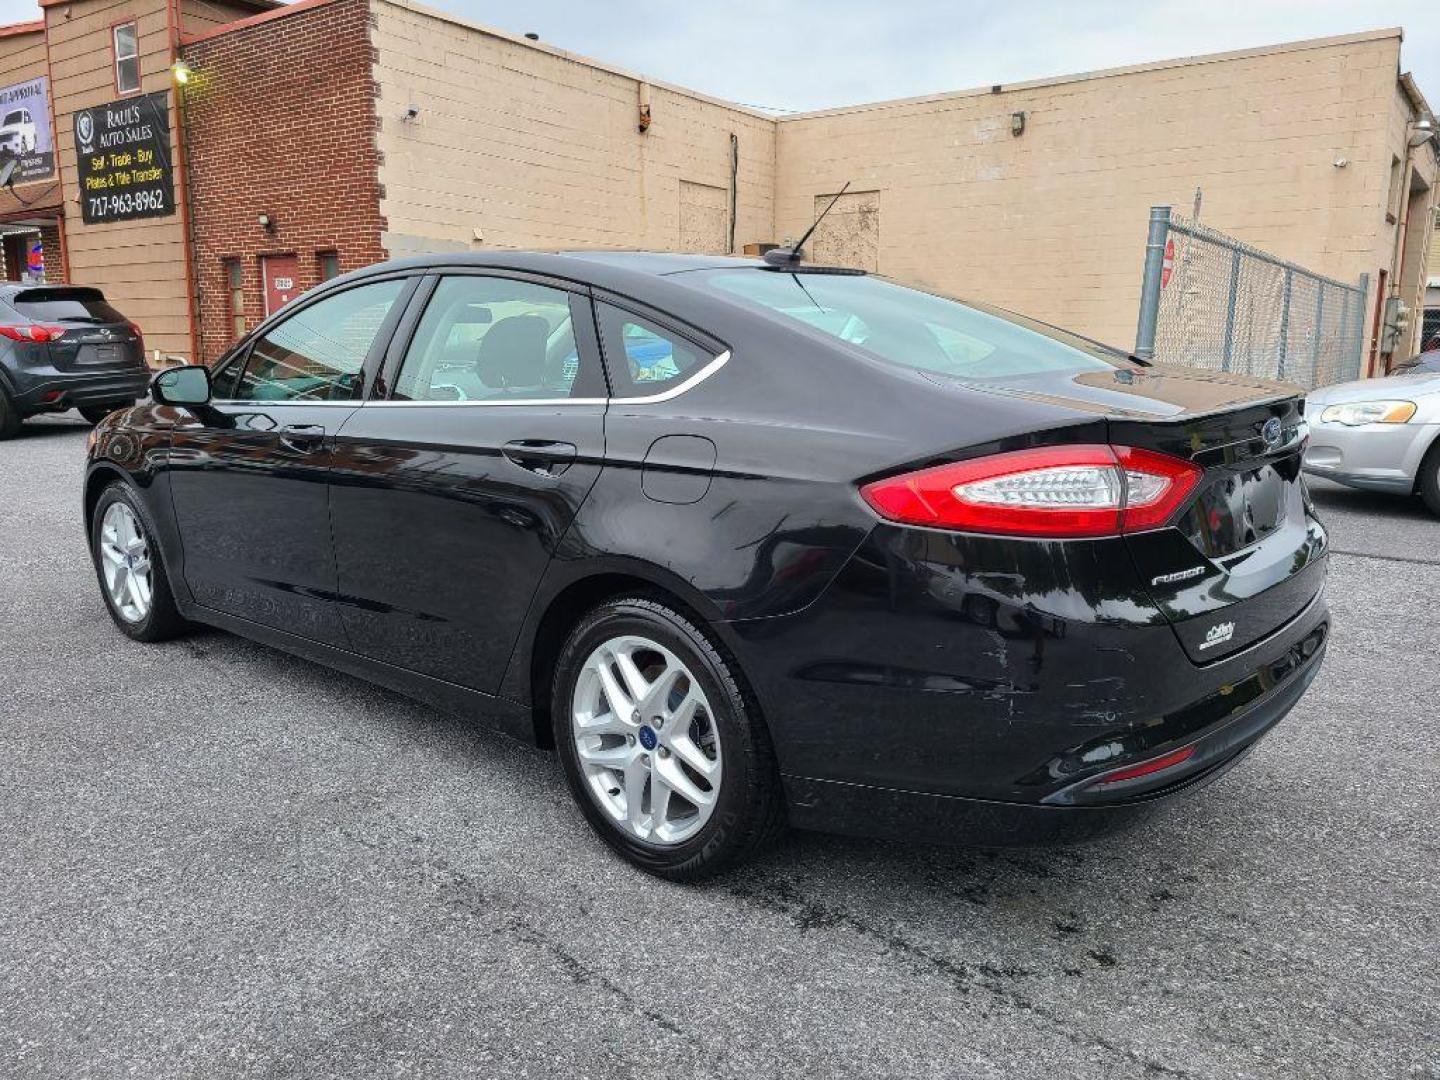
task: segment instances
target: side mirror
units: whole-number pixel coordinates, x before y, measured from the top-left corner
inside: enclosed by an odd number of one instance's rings
[[[167,369],[157,374],[152,380],[150,387],[151,396],[158,403],[175,406],[194,406],[208,404],[212,395],[210,368],[202,365],[190,365]]]

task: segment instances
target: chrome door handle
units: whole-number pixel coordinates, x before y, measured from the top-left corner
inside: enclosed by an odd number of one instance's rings
[[[280,432],[280,442],[288,448],[298,453],[310,453],[319,448],[325,436],[325,429],[322,425],[308,424],[283,425]]]
[[[506,458],[523,468],[541,475],[558,476],[567,470],[574,462],[578,453],[578,448],[570,442],[526,439],[508,442],[501,449]]]

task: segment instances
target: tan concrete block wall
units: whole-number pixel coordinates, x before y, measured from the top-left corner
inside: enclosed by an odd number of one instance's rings
[[[169,43],[165,0],[76,0],[68,5],[46,7],[58,158],[65,197],[65,227],[72,282],[100,287],[117,308],[143,328],[148,349],[189,358],[191,347],[189,309],[185,271],[185,244],[179,209],[174,215],[97,225],[82,223],[73,124],[74,111],[118,100],[112,68],[111,26],[134,17],[138,24],[142,92],[171,90]],[[179,127],[172,89],[170,96],[171,160],[178,160],[176,137]],[[182,197],[177,179],[176,198]]]
[[[722,189],[729,198],[731,132],[739,139],[736,245],[770,239],[774,227],[775,129],[771,118],[640,79],[595,63],[479,28],[404,2],[373,0],[378,130],[387,247],[397,256],[419,250],[467,250],[491,247],[593,247],[678,249],[695,235],[682,236],[682,183]],[[648,94],[653,124],[645,135],[636,131],[641,93]],[[413,122],[400,119],[412,102],[421,110]]]
[[[1430,241],[1428,261],[1427,282],[1433,284],[1434,287],[1440,288],[1440,214],[1432,214],[1433,226]]]
[[[1413,149],[1407,146],[1416,109],[1399,86],[1393,92],[1386,133],[1386,161],[1401,161],[1402,188],[1398,202],[1394,204],[1394,222],[1387,222],[1381,238],[1385,265],[1391,269],[1390,293],[1399,297],[1411,310],[1410,331],[1398,342],[1391,361],[1410,356],[1419,349],[1430,246],[1433,235],[1433,210],[1440,187],[1437,183],[1436,156],[1428,145]],[[1429,187],[1423,196],[1416,198],[1416,186]],[[1383,369],[1376,363],[1377,374]]]
[[[255,15],[258,11],[254,6],[226,3],[221,0],[180,0],[180,13],[182,30],[185,35],[202,33],[215,27]]]
[[[799,236],[813,218],[816,197],[851,181],[853,190],[879,190],[879,272],[1010,307],[1125,347],[1133,344],[1148,209],[1165,202],[1188,216],[1197,184],[1204,189],[1202,221],[1327,275],[1351,281],[1386,264],[1376,214],[1389,170],[1384,135],[1396,92],[1399,34],[1375,33],[1319,45],[1152,65],[1119,74],[1085,77],[783,118],[778,125],[776,222],[779,235]],[[1011,135],[1011,113],[1026,113],[1024,135]]]

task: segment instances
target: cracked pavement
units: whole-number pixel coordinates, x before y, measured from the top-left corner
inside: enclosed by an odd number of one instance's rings
[[[78,485],[86,428],[71,418],[32,421],[0,449],[0,583],[10,611],[0,635],[0,1077],[828,1077],[1440,1077],[1440,751],[1440,524],[1417,503],[1313,485],[1336,551],[1329,578],[1336,625],[1326,666],[1305,699],[1244,763],[1212,786],[1121,837],[1079,848],[992,852],[793,834],[754,865],[701,889],[670,886],[627,868],[588,833],[552,758],[361,682],[214,631],[157,647],[125,640],[105,615],[79,526]]]

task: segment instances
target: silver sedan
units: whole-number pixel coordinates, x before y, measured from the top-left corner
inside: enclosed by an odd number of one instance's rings
[[[1421,494],[1431,511],[1440,515],[1440,373],[1416,372],[1323,387],[1307,395],[1306,416],[1312,437],[1304,458],[1304,471],[1355,488],[1405,495]]]

